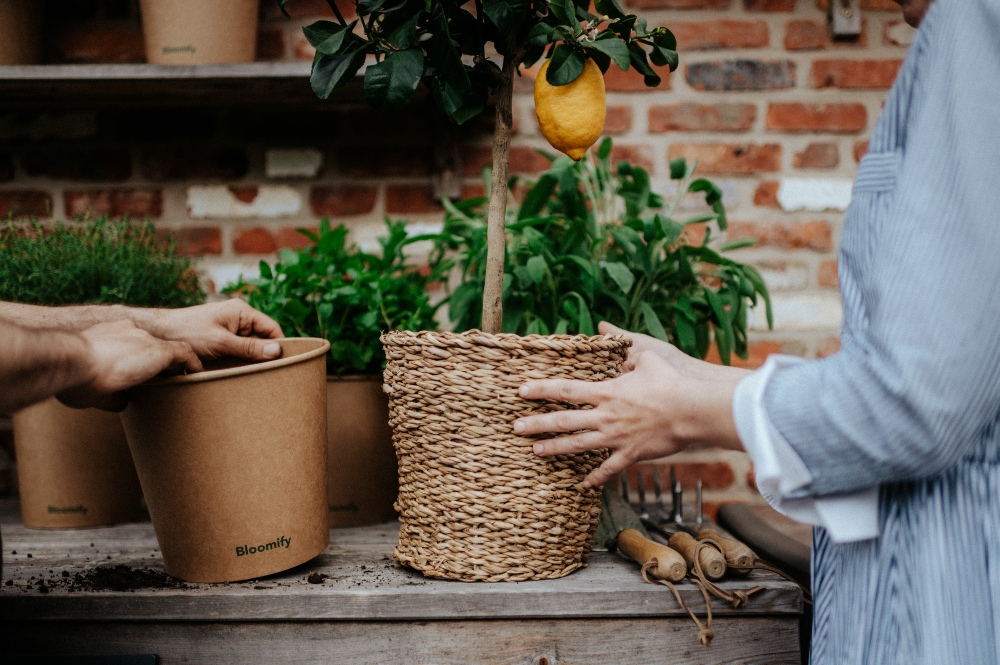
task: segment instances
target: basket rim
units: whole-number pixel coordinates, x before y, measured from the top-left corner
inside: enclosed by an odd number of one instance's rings
[[[605,335],[566,334],[542,335],[536,334],[524,336],[511,333],[487,333],[477,329],[459,332],[449,331],[411,331],[399,330],[382,333],[380,340],[384,346],[487,346],[499,348],[527,348],[550,349],[555,345],[574,346],[586,346],[612,348],[629,348],[633,342],[628,336],[619,334]]]

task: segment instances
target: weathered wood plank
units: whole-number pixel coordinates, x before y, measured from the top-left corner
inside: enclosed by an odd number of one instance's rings
[[[799,665],[799,657],[796,619],[756,618],[719,620],[713,625],[716,636],[709,650],[696,643],[696,627],[687,619],[656,619],[501,621],[443,621],[424,623],[389,623],[379,622],[230,624],[210,623],[50,623],[13,621],[6,625],[10,635],[5,641],[5,652],[10,655],[103,655],[158,654],[161,665],[223,665],[275,661],[285,665],[306,665],[336,663],[368,664],[539,665],[663,665],[734,665]]]

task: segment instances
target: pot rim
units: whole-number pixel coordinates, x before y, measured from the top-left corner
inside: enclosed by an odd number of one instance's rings
[[[296,338],[282,338],[274,340],[280,344],[290,340],[320,342],[319,346],[314,349],[291,356],[286,356],[273,360],[216,370],[211,370],[189,374],[158,378],[146,382],[141,386],[169,386],[204,382],[258,373],[293,365],[323,356],[328,352],[330,345],[328,340],[310,337],[300,337]]]

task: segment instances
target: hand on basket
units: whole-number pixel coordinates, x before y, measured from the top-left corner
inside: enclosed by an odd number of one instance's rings
[[[150,326],[150,332],[164,339],[186,342],[200,358],[210,359],[225,356],[233,356],[253,360],[269,360],[281,356],[281,346],[271,340],[284,337],[279,325],[272,319],[237,298],[225,301],[212,303],[174,310],[160,310],[155,321]]]
[[[534,443],[534,452],[541,456],[572,454],[605,448],[612,450],[610,457],[583,480],[586,487],[603,484],[636,462],[667,456],[693,446],[712,445],[740,449],[740,445],[732,415],[732,399],[737,383],[746,375],[746,371],[721,368],[721,372],[699,369],[673,356],[672,347],[642,335],[631,335],[638,342],[625,365],[626,372],[615,379],[599,382],[559,379],[528,381],[520,389],[521,397],[534,400],[547,400],[593,406],[589,409],[564,410],[521,418],[514,423],[514,433],[525,436],[547,434],[562,435]],[[601,332],[624,332],[602,324]]]

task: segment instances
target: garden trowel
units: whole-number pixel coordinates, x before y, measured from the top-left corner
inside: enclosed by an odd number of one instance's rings
[[[612,489],[609,485],[605,485],[602,492],[601,505],[601,512],[594,538],[593,550],[598,551],[614,550],[614,544],[619,534],[626,529],[633,529],[639,532],[648,539],[649,535],[638,515],[628,502],[616,491]]]

